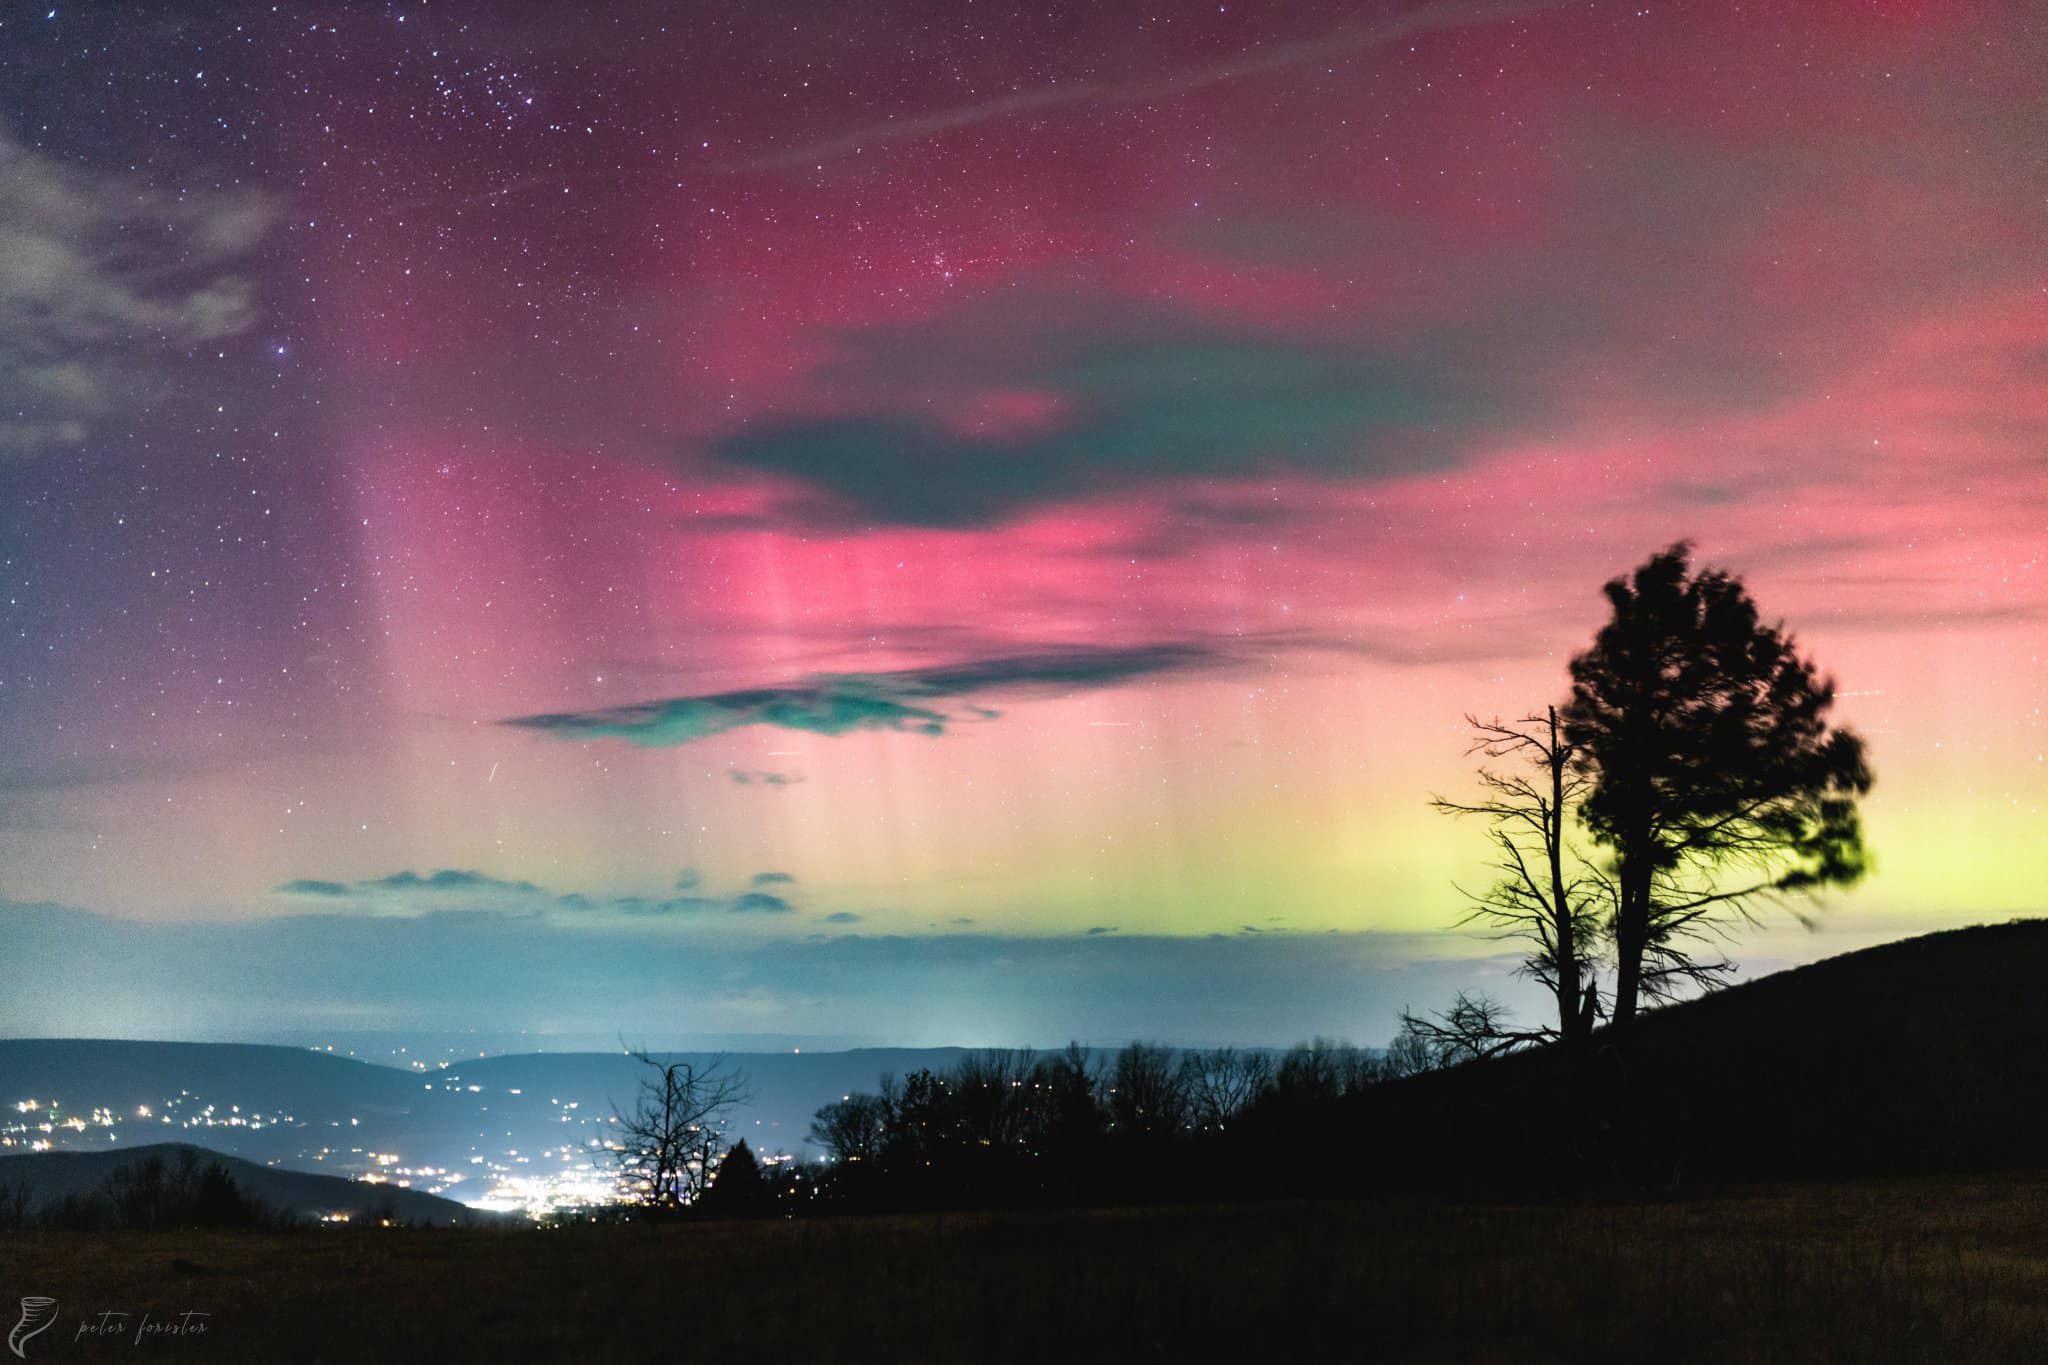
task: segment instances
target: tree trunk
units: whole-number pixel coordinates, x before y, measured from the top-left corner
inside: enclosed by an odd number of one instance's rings
[[[1571,750],[1561,739],[1557,709],[1553,706],[1548,709],[1549,747],[1546,758],[1551,780],[1551,802],[1546,839],[1556,943],[1557,993],[1560,1035],[1568,1051],[1576,1052],[1583,1038],[1579,997],[1579,959],[1563,868],[1565,811],[1564,783]]]
[[[1619,870],[1620,894],[1616,926],[1617,975],[1612,1021],[1617,1036],[1625,1031],[1636,1013],[1640,989],[1641,965],[1648,932],[1649,877],[1638,861],[1625,853]]]

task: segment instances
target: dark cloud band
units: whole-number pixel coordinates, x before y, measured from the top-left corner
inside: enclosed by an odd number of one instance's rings
[[[963,527],[999,523],[1044,505],[1172,481],[1284,475],[1314,478],[1384,477],[1455,464],[1477,433],[1497,427],[1505,410],[1525,405],[1485,371],[1453,373],[1383,345],[1307,340],[1233,328],[1171,310],[1122,308],[1055,300],[977,309],[918,327],[875,327],[841,338],[842,362],[822,379],[828,388],[860,394],[865,411],[755,421],[711,447],[712,458],[728,468],[782,479],[803,491],[796,510],[824,520]],[[964,429],[931,417],[933,398],[965,408],[991,393],[1038,395],[1048,411],[1027,429],[991,433]]]
[[[573,739],[621,738],[641,747],[680,745],[750,725],[765,725],[831,736],[862,730],[905,731],[940,736],[957,718],[940,706],[972,695],[1006,689],[1059,692],[1111,686],[1158,675],[1222,667],[1234,662],[1233,657],[1202,644],[1170,643],[1119,649],[1059,649],[965,661],[941,666],[879,673],[826,675],[807,683],[665,699],[622,707],[515,717],[502,723]]]

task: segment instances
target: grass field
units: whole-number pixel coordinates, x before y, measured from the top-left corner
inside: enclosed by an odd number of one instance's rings
[[[1378,1202],[524,1231],[311,1230],[285,1234],[14,1234],[0,1248],[0,1308],[11,1327],[21,1295],[55,1296],[59,1321],[27,1345],[29,1361],[91,1358],[284,1361],[519,1360],[839,1361],[844,1360],[1263,1360],[2034,1362],[2048,1359],[2048,1180],[1810,1187],[1676,1203],[1481,1206]],[[204,1335],[133,1337],[144,1319],[174,1324],[187,1309],[208,1313]],[[79,1325],[108,1310],[128,1313],[121,1336],[77,1338]]]

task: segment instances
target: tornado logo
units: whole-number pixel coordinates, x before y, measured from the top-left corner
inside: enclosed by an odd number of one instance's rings
[[[22,1359],[26,1359],[25,1345],[28,1341],[49,1327],[57,1318],[57,1304],[55,1299],[47,1296],[24,1296],[21,1300],[21,1319],[8,1336],[7,1343],[13,1354]]]

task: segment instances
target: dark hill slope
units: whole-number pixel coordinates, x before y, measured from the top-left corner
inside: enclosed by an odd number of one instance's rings
[[[1345,1125],[1371,1160],[1398,1171],[1467,1178],[1505,1172],[1506,1184],[1541,1184],[1571,1166],[1575,1147],[1590,1165],[1660,1182],[1896,1175],[2048,1166],[2048,921],[2030,920],[1931,934],[1829,959],[1647,1014],[1625,1042],[1604,1035],[1587,1080],[1573,1088],[1560,1056],[1548,1050],[1415,1079],[1359,1096]]]
[[[340,1213],[358,1220],[377,1214],[408,1222],[472,1225],[499,1224],[510,1220],[419,1191],[270,1167],[186,1144],[157,1144],[123,1149],[87,1152],[48,1152],[0,1157],[0,1190],[25,1189],[30,1209],[43,1209],[70,1196],[86,1196],[102,1188],[115,1172],[156,1158],[172,1168],[188,1153],[202,1166],[218,1161],[243,1195],[260,1200],[270,1208],[310,1219]]]

